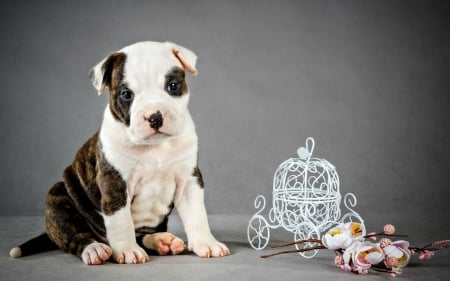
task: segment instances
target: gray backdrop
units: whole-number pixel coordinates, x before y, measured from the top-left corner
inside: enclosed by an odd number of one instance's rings
[[[326,159],[335,165],[340,176],[342,193],[353,192],[358,198],[357,210],[370,226],[377,227],[388,222],[404,226],[419,225],[430,239],[439,239],[450,232],[449,205],[450,133],[449,95],[450,85],[450,5],[445,1],[89,1],[15,1],[2,1],[1,14],[0,76],[2,88],[0,118],[1,145],[0,188],[0,215],[43,215],[44,197],[51,185],[61,178],[61,174],[83,142],[99,128],[107,96],[98,97],[88,78],[89,69],[112,51],[140,40],[173,41],[192,49],[198,56],[199,76],[189,78],[192,95],[190,108],[197,125],[200,142],[200,162],[207,186],[207,207],[210,214],[253,215],[253,200],[259,193],[271,198],[273,172],[282,161],[295,156],[297,148],[310,136],[316,139],[315,156]]]

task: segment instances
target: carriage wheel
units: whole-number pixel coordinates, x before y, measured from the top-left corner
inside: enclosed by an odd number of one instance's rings
[[[250,244],[253,248],[257,250],[261,250],[265,248],[269,242],[270,232],[270,228],[265,218],[259,215],[256,215],[250,220],[247,231],[248,240]]]
[[[313,239],[320,239],[320,234],[316,226],[312,223],[308,221],[299,224],[294,234],[294,241]],[[299,243],[294,246],[298,249],[297,250],[312,248],[311,247],[317,246],[317,243],[311,242],[306,242],[304,243]],[[303,252],[298,253],[305,258],[313,258],[318,252],[317,248],[316,250],[312,250]]]

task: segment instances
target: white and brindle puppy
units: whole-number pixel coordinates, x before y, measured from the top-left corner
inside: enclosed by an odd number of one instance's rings
[[[11,250],[12,258],[58,248],[78,256],[87,264],[101,264],[112,258],[116,263],[143,263],[149,261],[149,253],[153,251],[162,255],[182,253],[185,248],[184,242],[167,231],[168,216],[175,206],[182,222],[188,239],[188,249],[201,257],[217,257],[229,255],[229,249],[214,238],[210,231],[204,204],[204,185],[197,161],[198,142],[194,124],[188,109],[189,92],[184,72],[196,75],[196,55],[190,50],[169,42],[141,42],[126,47],[104,59],[91,70],[91,80],[100,95],[105,88],[109,88],[109,100],[100,130],[84,144],[77,154],[73,163],[65,169],[62,181],[55,184],[49,191],[46,202],[46,232],[39,236]]]

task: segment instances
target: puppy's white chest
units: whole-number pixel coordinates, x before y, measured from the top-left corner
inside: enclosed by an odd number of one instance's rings
[[[131,198],[131,211],[135,227],[136,228],[144,226],[156,227],[172,209],[173,205],[174,197],[177,185],[174,171],[170,170],[165,171],[159,167],[138,167],[128,183],[129,187],[129,195]]]

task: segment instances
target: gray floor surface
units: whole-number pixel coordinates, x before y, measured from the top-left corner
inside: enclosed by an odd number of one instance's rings
[[[253,280],[257,281],[274,280],[331,280],[335,281],[346,280],[396,280],[386,274],[371,271],[365,276],[360,276],[342,271],[334,266],[334,253],[324,250],[312,259],[307,259],[295,254],[288,254],[261,260],[260,255],[273,252],[269,249],[258,251],[252,249],[247,242],[246,234],[247,224],[249,217],[243,216],[224,217],[220,216],[210,216],[211,227],[217,238],[224,242],[230,247],[232,253],[229,257],[219,258],[203,259],[189,253],[177,256],[154,256],[149,263],[137,265],[121,265],[109,263],[99,266],[86,266],[76,257],[60,251],[54,251],[17,259],[13,259],[8,256],[10,248],[41,232],[43,228],[43,217],[0,217],[0,280],[4,281],[25,280],[29,281],[74,280],[131,280],[135,281],[142,280],[193,280],[197,281],[206,280]],[[401,276],[394,277],[400,280],[450,280],[450,251],[438,253],[431,261],[420,261],[415,255]],[[169,226],[174,233],[184,239],[184,235],[176,216],[171,222]]]

